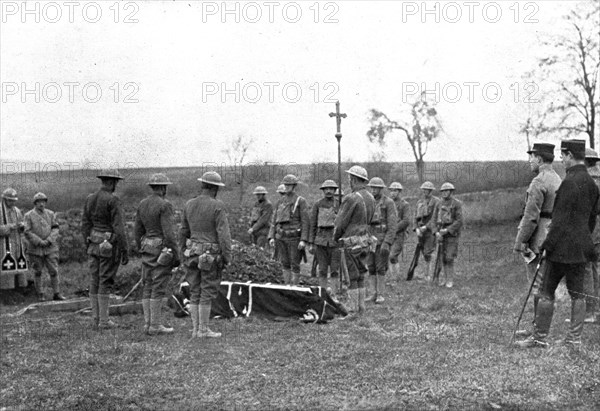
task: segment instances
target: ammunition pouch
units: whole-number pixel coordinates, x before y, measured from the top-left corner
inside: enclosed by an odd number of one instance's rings
[[[113,256],[113,245],[109,242],[113,237],[112,233],[108,232],[103,232],[93,229],[88,237],[89,245],[87,250],[87,254],[90,255],[97,256],[105,258],[109,258]]]
[[[342,238],[340,240],[345,250],[346,250],[354,255],[359,255],[371,252],[375,252],[377,247],[377,238],[369,234],[363,234]]]
[[[140,253],[149,254],[155,256],[160,255],[163,243],[163,239],[159,237],[143,237],[141,243]]]
[[[385,233],[387,230],[387,225],[385,224],[379,224],[375,225],[371,225],[371,231],[375,233]]]
[[[301,235],[301,229],[284,229],[280,226],[276,228],[276,236],[275,238],[280,240],[291,239],[299,238]]]
[[[213,269],[215,262],[222,262],[221,251],[219,244],[215,243],[208,243],[198,242],[187,238],[186,243],[186,249],[184,252],[184,265],[190,268],[198,267],[199,269],[207,271]]]
[[[106,240],[106,241],[110,241],[112,237],[112,233],[108,232],[103,232],[93,229],[92,230],[88,239],[92,244],[100,244]]]

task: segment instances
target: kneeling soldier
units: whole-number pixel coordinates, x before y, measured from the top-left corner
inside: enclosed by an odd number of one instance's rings
[[[454,269],[454,261],[458,254],[458,245],[460,233],[463,224],[462,207],[462,202],[454,198],[453,195],[455,188],[451,183],[447,182],[442,185],[441,189],[442,201],[438,204],[437,215],[437,232],[436,236],[438,242],[443,242],[443,254],[442,258],[444,275],[445,278],[440,282],[440,286],[444,285],[449,288],[453,287]]]
[[[216,198],[219,188],[224,186],[218,173],[214,172],[205,172],[199,180],[202,184],[201,194],[186,203],[180,232],[181,250],[184,257],[184,263],[188,269],[187,279],[190,284],[191,301],[190,310],[193,326],[193,332],[192,337],[203,337],[216,338],[220,337],[221,333],[211,331],[208,326],[210,317],[212,300],[217,297],[221,279],[222,270],[231,260],[231,241],[230,230],[224,204]]]
[[[385,185],[382,179],[378,177],[374,177],[370,181],[368,185],[371,189],[375,202],[375,209],[373,217],[370,224],[370,230],[371,234],[377,237],[377,246],[375,252],[370,253],[368,267],[371,286],[373,290],[373,294],[365,300],[368,301],[373,301],[378,304],[383,303],[385,300],[383,295],[385,286],[385,274],[389,266],[390,247],[394,240],[396,232],[397,220],[396,208],[394,202],[388,197],[382,193]]]
[[[64,300],[65,298],[60,294],[59,285],[59,275],[58,271],[59,263],[59,248],[58,244],[59,226],[57,222],[53,211],[46,209],[48,199],[46,195],[40,192],[33,197],[34,208],[25,214],[24,218],[25,230],[25,235],[28,240],[30,245],[27,251],[35,276],[34,278],[35,290],[41,302],[44,298],[42,292],[42,272],[45,265],[51,280],[51,284],[53,291],[53,300]]]
[[[333,239],[333,232],[335,219],[339,208],[334,197],[335,190],[339,187],[333,180],[326,180],[320,187],[324,194],[324,197],[314,204],[311,212],[309,242],[309,252],[314,255],[318,262],[319,280],[319,286],[325,289],[327,285],[328,268],[331,267],[331,278],[337,278],[339,269],[340,259],[340,254],[336,243]]]
[[[168,185],[172,184],[166,175],[159,173],[151,176],[148,185],[152,188],[153,194],[142,200],[137,210],[135,225],[135,240],[142,257],[142,268],[143,292],[142,303],[145,323],[144,331],[149,334],[173,333],[174,329],[163,325],[161,313],[167,286],[171,277],[171,269],[179,265],[179,260],[174,229],[174,212],[171,203],[165,199]]]

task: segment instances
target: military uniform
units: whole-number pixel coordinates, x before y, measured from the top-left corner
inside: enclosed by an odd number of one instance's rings
[[[443,237],[444,243],[444,251],[443,260],[444,264],[453,263],[458,254],[458,246],[461,229],[463,225],[462,202],[453,197],[449,199],[442,199],[439,203],[436,210],[437,222],[437,231],[446,229],[448,234]]]
[[[410,213],[409,208],[409,203],[402,198],[398,197],[394,202],[397,214],[397,223],[396,232],[390,252],[390,261],[393,265],[398,262],[398,258],[402,251],[406,237],[407,230],[410,224],[409,217]]]
[[[300,267],[301,255],[298,246],[301,241],[308,242],[310,221],[307,201],[293,192],[292,194],[281,197],[277,203],[272,216],[268,239],[275,239],[278,248],[280,261],[283,266],[284,272],[291,270],[294,278],[291,282],[295,284],[300,273]]]
[[[22,230],[17,227],[23,227],[23,214],[17,206],[8,207],[3,199],[1,199],[0,216],[0,240],[3,244],[0,244],[0,261],[3,261],[0,265],[0,289],[9,288],[14,288],[13,279],[19,268],[17,259],[26,251],[21,249],[23,245],[21,235]],[[24,272],[22,275],[18,276],[19,286],[27,286],[27,278]],[[11,258],[6,259],[9,249]],[[16,226],[16,229],[11,229],[12,224]],[[6,189],[5,192],[13,189]],[[16,200],[16,190],[14,193]],[[7,239],[8,241],[8,249],[7,246]]]
[[[251,224],[253,243],[258,246],[264,248],[267,244],[267,237],[269,233],[271,217],[273,212],[273,205],[268,199],[264,199],[261,201],[256,201],[252,210],[251,219]]]
[[[315,246],[315,258],[317,258],[319,276],[327,282],[328,268],[331,267],[331,277],[334,278],[338,276],[340,259],[340,255],[337,243],[333,239],[334,224],[339,208],[334,197],[330,199],[325,197],[316,202],[313,206],[311,212],[309,238],[308,243]]]
[[[587,272],[585,286],[587,296],[586,297],[586,322],[597,322],[595,315],[599,303],[600,293],[600,283],[598,265],[598,260],[589,263],[586,269]],[[596,255],[600,255],[600,224],[597,222],[592,235],[592,242],[593,240]],[[588,169],[588,172],[598,187],[600,188],[600,170],[597,165]]]
[[[142,255],[142,278],[143,282],[142,303],[144,307],[145,319],[145,330],[149,333],[166,333],[174,331],[169,327],[163,327],[161,318],[162,304],[171,275],[172,267],[179,265],[179,259],[174,227],[174,212],[171,203],[155,192],[140,202],[137,210],[134,230],[136,244]]]
[[[25,228],[25,235],[28,240],[29,244],[27,252],[31,266],[35,276],[35,283],[36,291],[40,296],[42,291],[41,282],[41,277],[44,266],[46,267],[51,280],[51,285],[55,296],[59,296],[59,247],[58,243],[59,227],[54,212],[47,209],[40,211],[34,208],[25,214],[24,220]]]
[[[440,200],[438,197],[432,196],[428,199],[424,198],[419,199],[416,206],[414,222],[416,228],[423,226],[427,227],[422,234],[421,240],[423,244],[422,254],[426,262],[430,262],[432,254],[435,250],[435,239],[434,234],[436,231],[437,216],[436,214]]]

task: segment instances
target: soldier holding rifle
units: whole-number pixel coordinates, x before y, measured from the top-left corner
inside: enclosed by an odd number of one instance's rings
[[[444,278],[438,285],[453,288],[454,270],[454,261],[458,254],[458,245],[461,229],[463,225],[462,202],[453,197],[453,193],[455,189],[454,185],[446,181],[440,188],[442,199],[438,205],[436,210],[437,222],[437,229],[436,238],[439,244],[438,251],[442,253],[436,257],[441,261],[443,265]],[[434,286],[438,282],[438,278],[434,278]]]
[[[418,244],[417,248],[422,254],[426,263],[424,279],[427,281],[431,281],[431,259],[432,255],[435,250],[435,237],[437,217],[436,215],[437,207],[440,201],[438,197],[433,196],[432,192],[436,189],[432,182],[426,181],[421,186],[423,197],[417,203],[414,220],[415,224],[415,230],[418,240]],[[407,280],[412,279],[410,272]],[[418,254],[415,254],[415,258],[418,258]]]

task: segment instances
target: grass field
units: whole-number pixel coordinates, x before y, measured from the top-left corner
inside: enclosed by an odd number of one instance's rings
[[[401,281],[388,276],[388,298],[383,305],[368,305],[368,313],[358,321],[335,320],[325,325],[265,321],[260,319],[213,320],[214,328],[224,333],[222,340],[190,340],[190,320],[171,318],[175,335],[148,337],[141,332],[141,315],[127,315],[117,319],[123,327],[115,331],[97,332],[86,327],[87,317],[68,315],[62,318],[27,315],[17,318],[1,318],[0,409],[138,410],[143,409],[223,409],[234,410],[299,409],[304,410],[353,409],[417,409],[421,410],[510,409],[591,410],[600,408],[600,325],[585,326],[582,349],[576,351],[560,347],[521,351],[506,347],[526,288],[525,265],[510,251],[515,231],[514,224],[469,227],[462,236],[463,245],[456,268],[458,277],[454,289],[435,288],[423,283],[403,281],[409,256],[404,256]],[[569,308],[568,299],[558,302],[551,337],[552,341],[564,335]],[[84,269],[70,264],[67,276],[81,276]],[[81,280],[72,278],[66,281],[72,288]],[[522,323],[528,323],[531,318],[528,310]],[[21,307],[3,307],[5,313]]]

